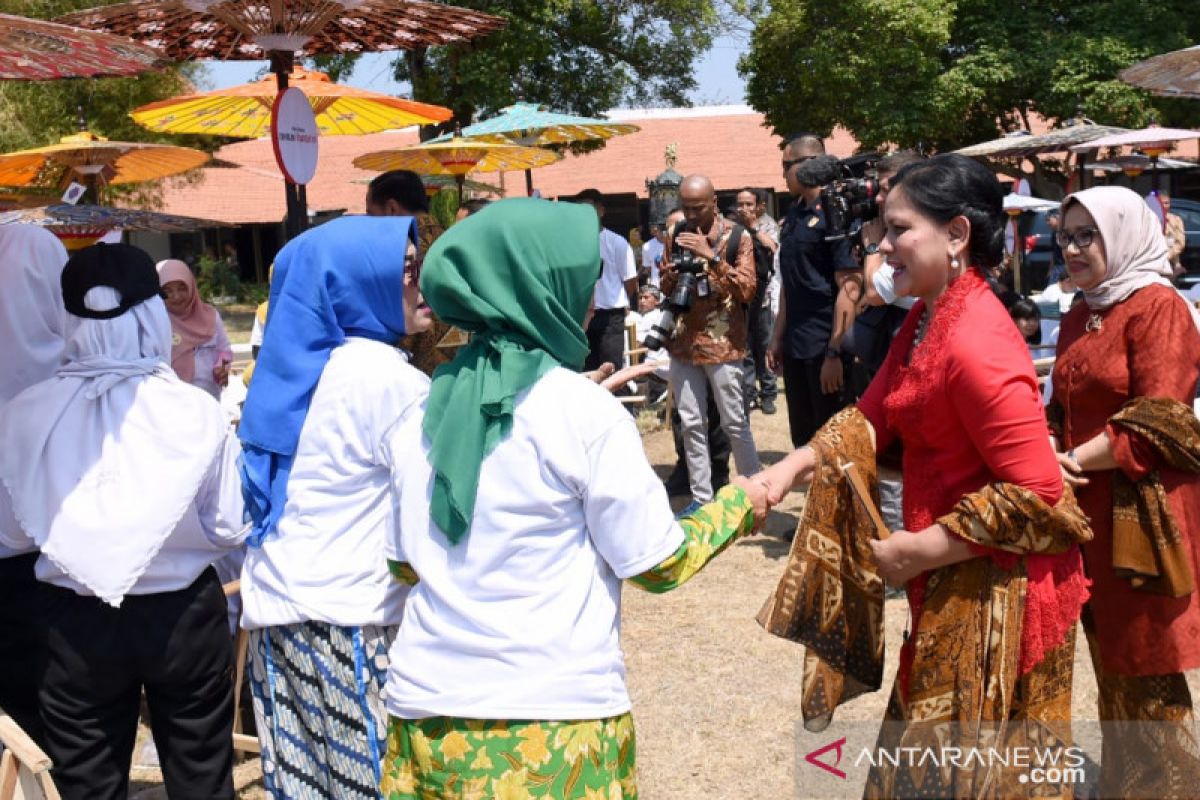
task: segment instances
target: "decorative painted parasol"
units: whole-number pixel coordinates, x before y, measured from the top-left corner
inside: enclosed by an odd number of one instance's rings
[[[0,14],[0,80],[46,80],[66,78],[133,75],[160,67],[163,63],[162,56],[149,47],[124,38],[60,24],[10,15]]]
[[[552,111],[533,103],[519,102],[501,110],[497,115],[464,128],[459,135],[465,138],[491,142],[516,144],[538,147],[593,140],[602,140],[639,131],[639,126],[604,119],[575,116]],[[527,194],[532,194],[532,176],[530,170],[525,170]]]
[[[135,0],[81,11],[61,17],[59,21],[126,36],[147,43],[174,61],[201,59],[230,60],[255,60],[269,58],[280,92],[287,88],[296,53],[306,56],[415,49],[473,40],[505,26],[501,17],[428,0]],[[290,229],[298,232],[308,223],[304,186],[285,182]]]
[[[1088,167],[1107,172],[1123,172],[1131,178],[1135,178],[1151,167],[1151,160],[1148,156],[1134,153],[1101,160],[1089,163]],[[1200,164],[1194,162],[1167,158],[1158,158],[1157,168],[1161,170],[1184,170],[1200,168]]]
[[[1162,54],[1133,65],[1121,71],[1118,76],[1123,81],[1161,96],[1200,99],[1200,44],[1191,47]]]
[[[146,43],[173,61],[199,60],[256,60],[281,58],[289,68],[280,73],[278,63],[272,69],[283,78],[287,76],[294,53],[305,56],[403,50],[469,41],[504,27],[504,19],[493,15],[428,0],[136,0],[79,11],[60,17],[59,22],[125,36]]]
[[[403,148],[373,152],[354,158],[353,165],[362,169],[381,172],[396,169],[408,169],[423,175],[451,175],[458,184],[461,199],[465,177],[469,173],[475,171],[487,172],[531,169],[553,163],[561,159],[562,155],[546,149],[510,144],[483,142],[455,136],[447,140],[431,142]]]
[[[278,93],[277,82],[272,75],[258,81],[204,93],[177,97],[151,103],[134,110],[130,115],[137,124],[158,132],[204,134],[243,138],[258,138],[269,134],[271,109]],[[453,113],[450,109],[359,89],[330,81],[324,73],[297,68],[288,76],[288,85],[302,90],[312,105],[320,135],[361,135],[410,126],[442,122],[450,119]]]
[[[70,251],[89,246],[113,230],[152,231],[170,233],[189,232],[212,227],[222,227],[226,224],[216,221],[161,213],[139,209],[116,208],[84,204],[78,205],[57,204],[48,206],[8,212],[0,215],[0,224],[30,224],[44,227],[59,237]]]
[[[87,131],[64,137],[56,144],[0,155],[0,186],[61,190],[74,180],[96,188],[107,184],[120,185],[152,180],[178,174],[202,165],[210,159],[209,155],[195,149],[151,143],[115,142]]]
[[[1032,135],[1026,132],[1017,132],[989,141],[958,149],[953,152],[970,157],[1004,158],[1009,157],[1027,157],[1048,153],[1066,151],[1073,146],[1106,136],[1126,132],[1124,128],[1082,122],[1066,126],[1038,135]]]
[[[1136,148],[1149,157],[1152,174],[1152,182],[1155,192],[1159,187],[1159,176],[1158,163],[1159,157],[1170,150],[1177,142],[1195,139],[1200,139],[1200,131],[1184,129],[1166,128],[1155,125],[1151,125],[1143,129],[1133,130],[1093,140],[1085,144],[1073,146],[1070,150],[1077,152],[1105,147],[1121,147],[1126,146]]]

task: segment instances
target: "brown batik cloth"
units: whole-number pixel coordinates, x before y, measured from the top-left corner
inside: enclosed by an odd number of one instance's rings
[[[1070,707],[1074,641],[1073,631],[1026,674],[1020,675],[1019,662],[1027,577],[1023,560],[1011,569],[1001,568],[992,558],[981,557],[933,571],[927,583],[905,699],[894,687],[877,748],[1056,746],[1070,741]],[[757,619],[770,632],[806,645],[802,711],[807,730],[822,731],[839,704],[880,686],[883,654],[882,585],[866,540],[874,530],[867,515],[853,499],[839,467],[850,460],[877,493],[874,454],[867,421],[853,406],[836,415],[811,441],[817,456],[813,481],[783,577]],[[1053,509],[1024,488],[996,483],[965,497],[940,522],[965,540],[1015,553],[1058,554],[1091,537],[1091,530],[1069,491]],[[1019,774],[1028,770],[991,766],[908,768],[883,763],[870,771],[865,797],[1068,797],[1072,787],[1019,783]]]
[[[1189,543],[1181,533],[1169,508],[1166,494],[1157,469],[1134,483],[1119,469],[1113,471],[1113,566],[1118,575],[1129,579],[1134,589],[1176,597],[1186,596],[1196,589],[1188,551]],[[1135,433],[1155,450],[1170,468],[1192,473],[1200,473],[1200,421],[1191,407],[1170,398],[1136,398],[1125,405],[1109,422]]]
[[[1101,798],[1142,798],[1157,800],[1174,800],[1200,797],[1200,752],[1188,683],[1183,673],[1140,676],[1124,676],[1107,672],[1103,667],[1091,617],[1086,611],[1083,622],[1098,687],[1098,711],[1102,726],[1102,741],[1099,785]]]
[[[438,344],[453,327],[435,318],[429,330],[408,336],[401,340],[401,346],[410,352],[410,364],[430,377],[437,367],[452,360],[457,348],[438,348]],[[416,218],[419,254],[423,258],[431,246],[444,231],[439,222],[429,212],[421,212]]]
[[[848,407],[831,418],[809,442],[816,454],[816,468],[785,569],[777,587],[756,618],[769,633],[805,644],[802,710],[805,727],[814,733],[826,729],[836,707],[861,694],[881,688],[883,661],[883,583],[877,572],[868,541],[875,534],[872,520],[854,497],[840,466],[853,462],[878,503],[877,473],[869,423],[856,407]]]

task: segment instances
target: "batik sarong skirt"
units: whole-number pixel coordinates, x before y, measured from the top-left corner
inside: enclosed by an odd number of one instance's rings
[[[391,718],[381,787],[385,800],[459,800],[491,798],[524,798],[636,800],[635,737],[631,714],[627,714],[596,720],[562,721],[500,721],[437,717],[415,720]]]
[[[318,621],[250,631],[250,675],[266,790],[277,800],[374,800],[379,797],[380,767],[386,745],[386,713],[382,697],[388,664],[388,651],[395,634],[395,627],[341,627]]]

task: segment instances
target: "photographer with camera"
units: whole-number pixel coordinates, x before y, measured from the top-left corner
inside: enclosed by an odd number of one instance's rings
[[[742,366],[747,340],[745,304],[753,299],[756,287],[755,263],[750,238],[741,227],[718,216],[715,187],[707,177],[696,175],[686,177],[679,188],[684,222],[669,231],[661,274],[662,288],[669,299],[662,321],[645,340],[648,347],[656,350],[667,338],[671,361],[669,380],[675,404],[680,414],[693,504],[703,504],[713,498],[707,430],[708,424],[707,402],[711,390],[724,430],[730,441],[739,474],[753,475],[761,468],[742,400]]]
[[[841,350],[842,338],[853,322],[861,292],[861,270],[852,253],[849,236],[829,241],[830,230],[821,200],[822,188],[839,178],[841,171],[836,158],[826,155],[820,139],[810,134],[795,137],[785,145],[781,164],[789,191],[796,199],[781,227],[779,260],[782,283],[782,295],[768,359],[769,366],[783,374],[792,443],[798,447],[804,445],[825,422],[853,399],[844,388],[852,359]]]

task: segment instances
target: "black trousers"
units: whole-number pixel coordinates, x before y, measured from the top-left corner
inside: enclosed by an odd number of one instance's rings
[[[233,712],[232,643],[228,628],[225,599],[215,571],[210,567],[189,587],[177,591],[126,597],[120,608],[43,583],[38,594],[46,640],[39,694],[47,751],[54,762],[53,777],[64,800],[125,800],[137,728],[141,693],[145,691],[153,735],[163,772],[167,795],[173,800],[234,799],[232,734]]]
[[[729,461],[731,454],[731,443],[721,424],[720,415],[714,400],[714,393],[710,390],[707,397],[708,438],[713,490],[729,481]],[[675,470],[681,471],[685,479],[689,474],[685,453],[681,420],[677,409],[672,405],[670,422],[677,459]]]
[[[623,307],[616,309],[596,309],[586,331],[589,347],[589,355],[585,361],[584,370],[588,371],[596,369],[607,361],[619,370],[622,366],[626,343],[625,322],[626,311]]]
[[[757,401],[769,399],[774,401],[778,394],[776,375],[767,367],[766,354],[769,348],[773,322],[770,306],[762,306],[767,285],[761,282],[754,298],[747,307],[748,340],[745,358],[743,364],[743,398],[747,408]]]
[[[40,745],[44,744],[37,702],[37,664],[42,648],[41,627],[36,616],[38,584],[33,568],[39,556],[37,552],[0,559],[0,706]]]
[[[820,384],[820,373],[824,360],[824,355],[809,359],[784,358],[782,371],[789,418],[790,435],[794,447],[804,446],[826,421],[852,401],[853,365],[849,359],[843,359],[843,390],[832,394],[823,394]]]

